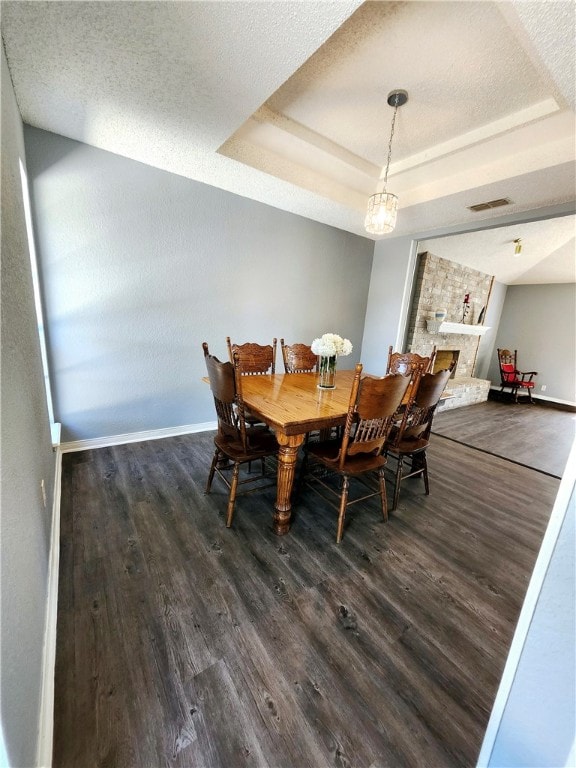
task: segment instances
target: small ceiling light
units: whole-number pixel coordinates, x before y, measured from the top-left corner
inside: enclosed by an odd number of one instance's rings
[[[513,241],[515,245],[515,252],[514,250],[515,256],[516,256],[520,255],[522,250],[522,242],[520,238],[518,238]]]
[[[398,203],[398,196],[387,192],[387,183],[395,124],[398,107],[404,105],[408,99],[408,93],[403,90],[394,90],[387,96],[387,103],[395,108],[391,125],[391,130],[388,148],[388,153],[383,180],[383,188],[381,192],[377,192],[369,198],[365,223],[365,230],[371,234],[381,235],[393,231],[396,223]]]

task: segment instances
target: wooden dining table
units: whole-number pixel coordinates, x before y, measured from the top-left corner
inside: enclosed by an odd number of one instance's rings
[[[274,431],[279,445],[277,484],[277,494],[273,524],[274,531],[278,536],[289,532],[291,520],[291,497],[294,481],[298,452],[308,432],[315,430],[325,430],[345,424],[355,370],[336,370],[335,389],[322,389],[318,388],[319,374],[313,373],[274,374],[242,377],[242,391],[244,403],[251,413],[255,414]]]
[[[242,392],[244,404],[252,413],[256,415],[274,431],[279,445],[277,479],[277,494],[272,530],[278,535],[284,535],[290,530],[292,509],[291,498],[295,476],[298,453],[307,433],[318,430],[329,430],[333,427],[344,426],[346,419],[355,370],[336,370],[334,389],[322,389],[318,387],[319,373],[270,374],[248,375],[242,377]],[[453,396],[445,391],[441,399]]]

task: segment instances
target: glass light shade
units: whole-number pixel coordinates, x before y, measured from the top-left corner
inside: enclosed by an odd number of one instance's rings
[[[396,223],[398,203],[398,197],[390,193],[383,192],[374,194],[369,198],[367,212],[365,220],[365,228],[368,233],[379,235],[388,233],[393,231]]]

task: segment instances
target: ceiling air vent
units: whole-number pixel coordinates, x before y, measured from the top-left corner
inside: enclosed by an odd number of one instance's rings
[[[511,200],[507,198],[502,198],[494,200],[474,205],[468,207],[468,210],[475,212],[477,212],[511,204]]]

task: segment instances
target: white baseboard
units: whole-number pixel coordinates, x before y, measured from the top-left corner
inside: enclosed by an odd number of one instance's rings
[[[547,396],[544,395],[534,389],[532,391],[532,396],[534,399],[547,401],[564,405],[574,407],[576,407],[576,402],[571,401]],[[500,391],[500,386],[496,385],[492,385],[489,389],[496,391]],[[521,390],[519,390],[519,394],[521,394]]]
[[[36,765],[42,768],[51,768],[53,744],[56,645],[58,601],[60,536],[61,475],[62,457],[61,452],[56,448],[56,458],[52,512],[48,574],[48,582],[42,667],[42,685],[40,707],[39,733]]]
[[[196,433],[200,432],[217,430],[217,421],[188,425],[137,432],[61,443],[60,448],[62,452],[69,452],[93,449],[150,440]]]

